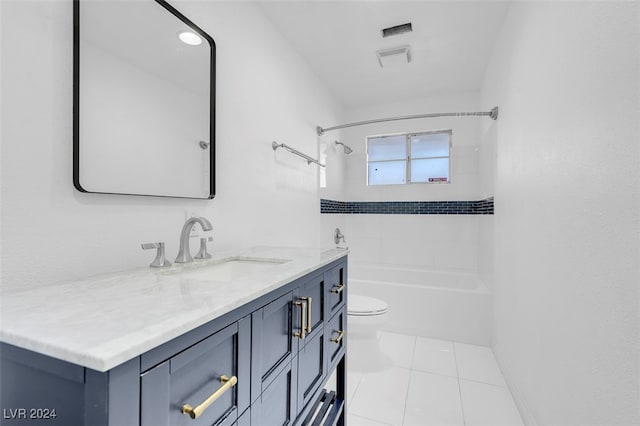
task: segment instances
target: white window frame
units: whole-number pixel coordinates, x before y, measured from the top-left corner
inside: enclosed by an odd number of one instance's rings
[[[366,176],[366,186],[373,186],[405,185],[416,184],[450,184],[452,180],[452,172],[451,155],[453,143],[452,129],[444,129],[440,130],[434,130],[405,133],[399,133],[376,135],[366,136],[366,166],[365,170]],[[449,148],[447,157],[442,156],[432,157],[418,157],[412,159],[437,159],[448,158],[448,171],[449,176],[447,181],[415,182],[411,182],[411,138],[417,136],[423,135],[440,134],[442,133],[448,134],[449,140]],[[375,138],[392,137],[394,136],[405,136],[407,157],[405,158],[406,170],[405,182],[403,183],[372,185],[369,184],[369,167],[370,163],[380,163],[390,161],[401,161],[399,160],[385,160],[369,161],[369,140]]]

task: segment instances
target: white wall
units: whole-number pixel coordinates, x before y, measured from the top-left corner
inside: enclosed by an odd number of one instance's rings
[[[346,156],[342,146],[334,144],[336,140],[342,140],[342,132],[338,130],[339,131],[329,132],[319,137],[320,161],[327,167],[320,170],[320,186],[319,195],[321,199],[335,200],[344,201],[345,187],[345,168]],[[326,247],[335,247],[334,234],[336,228],[339,228],[344,234],[346,223],[344,214],[322,214],[321,221],[320,246]],[[320,123],[320,125],[326,127],[334,125],[334,123]],[[338,246],[343,247],[349,246],[341,242]]]
[[[214,250],[260,244],[310,246],[319,245],[318,168],[282,150],[274,153],[270,145],[273,140],[286,143],[314,156],[319,151],[315,125],[340,121],[340,108],[311,71],[254,5],[241,2],[174,2],[177,8],[211,34],[217,44],[217,180],[216,197],[213,201],[88,194],[76,192],[72,184],[72,1],[2,1],[2,101],[2,287],[23,287],[135,267],[146,267],[154,254],[140,250],[141,242],[166,241],[169,258],[175,257],[180,229],[187,213],[207,216],[213,222]]]
[[[639,174],[639,2],[514,2],[485,76],[483,107],[501,106],[497,125],[497,162],[495,228],[494,340],[496,356],[528,424],[553,425],[630,425],[639,423],[639,332],[638,328],[640,179]]]
[[[489,120],[482,120],[480,124],[480,142],[478,160],[478,173],[479,194],[478,199],[484,199],[495,196],[495,172],[497,160],[496,153],[497,129],[499,125],[499,121]],[[477,217],[479,234],[478,241],[478,274],[480,278],[487,286],[491,288],[495,279],[494,276],[494,252],[495,254],[494,233],[495,215],[483,215]],[[497,205],[501,203],[501,199],[494,199],[494,211]],[[492,108],[497,105],[488,106],[484,105],[480,108]]]
[[[480,123],[488,117],[447,117],[439,118],[397,121],[344,129],[343,141],[355,151],[345,159],[345,201],[420,201],[479,200],[481,194],[479,160],[482,147],[481,142]],[[478,270],[480,216],[458,215],[368,215],[346,215],[345,233],[353,261],[378,264],[385,263],[433,269]],[[371,135],[453,129],[452,165],[451,184],[430,184],[375,186],[366,186],[366,138]],[[425,98],[350,109],[346,111],[347,122],[424,113],[467,111],[477,111],[480,107],[479,93],[455,93]]]

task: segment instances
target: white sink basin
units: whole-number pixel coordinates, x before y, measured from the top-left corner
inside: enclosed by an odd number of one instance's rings
[[[185,278],[201,280],[208,280],[222,282],[228,282],[249,276],[262,274],[279,265],[290,261],[285,259],[257,258],[249,258],[235,257],[219,261],[198,265],[197,263],[186,266],[182,269],[175,270],[170,272]]]

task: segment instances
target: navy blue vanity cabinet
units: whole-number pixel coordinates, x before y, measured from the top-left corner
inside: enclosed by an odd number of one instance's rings
[[[303,282],[297,290],[296,297],[301,301],[307,302],[307,318],[305,322],[307,328],[307,334],[311,334],[315,330],[323,328],[326,315],[325,308],[325,295],[326,291],[325,280],[325,273],[317,273],[310,276],[303,278]]]
[[[269,383],[256,400],[252,402],[251,411],[251,426],[281,426],[290,425],[296,417],[297,411],[296,412],[297,376],[297,364],[292,362],[284,362],[278,372]]]
[[[206,323],[104,372],[94,370],[0,342],[0,402],[3,412],[0,424],[8,426],[20,425],[147,426],[192,425],[241,426],[344,426],[344,404],[346,385],[346,257],[342,257]],[[334,368],[337,372],[337,390],[331,393],[323,388]]]
[[[250,372],[250,318],[246,317],[228,326],[142,374],[140,381],[141,390],[140,421],[141,426],[198,425],[208,425],[231,426],[249,406]],[[216,392],[221,395],[205,409],[202,404]],[[190,416],[190,410],[199,410]]]
[[[298,388],[298,417],[293,426],[314,425],[344,425],[346,414],[344,409],[346,382],[346,346],[347,312],[346,308],[347,294],[346,290],[347,278],[347,261],[338,261],[324,268],[322,276],[315,276],[312,281],[316,283],[316,289],[322,289],[323,316],[323,329],[316,329],[301,348],[299,352]],[[337,385],[337,391],[326,391],[323,387],[334,370],[336,371]]]
[[[340,310],[328,321],[325,334],[325,344],[327,348],[328,371],[332,371],[341,359],[345,352],[346,334],[346,327],[347,311],[346,304],[343,304]]]
[[[82,424],[84,420],[86,403],[85,392],[85,368],[63,361],[48,357],[6,344],[2,344],[0,348],[0,355],[2,362],[0,369],[0,375],[2,382],[1,394],[2,406],[2,416],[0,424],[5,425],[24,425],[37,424],[32,417],[30,410],[36,408],[50,410],[47,414],[50,418],[41,420],[41,424],[59,425],[76,424]]]
[[[269,410],[280,413],[287,413],[286,417],[281,417],[287,419],[295,415],[296,405],[295,397],[297,382],[297,366],[295,357],[298,349],[298,343],[294,336],[294,326],[300,328],[300,324],[294,324],[293,309],[293,291],[290,291],[251,314],[252,327],[251,374],[251,400],[254,407],[265,403],[265,394],[268,390],[272,394],[278,389],[286,390],[285,398],[278,399],[273,396],[268,398],[270,407],[264,409],[260,409],[252,416],[256,419],[261,417],[260,413]],[[277,407],[273,406],[276,402],[281,405]]]
[[[252,417],[257,425],[283,425],[294,420],[298,411],[308,403],[315,390],[320,387],[326,375],[327,364],[323,347],[325,308],[324,297],[325,293],[324,274],[320,272],[297,280],[292,291],[275,300],[252,314],[252,402]]]
[[[332,268],[325,274],[327,283],[326,290],[327,288],[326,298],[328,309],[328,318],[332,317],[345,305],[346,297],[347,269],[347,263],[344,262]]]
[[[295,293],[298,301],[306,304],[305,308],[301,314],[301,319],[305,332],[298,340],[299,347],[298,356],[298,406],[301,410],[313,397],[316,390],[321,386],[326,375],[328,366],[324,346],[326,307],[325,299],[326,293],[326,273],[318,273],[305,279]]]
[[[139,386],[139,358],[130,360],[106,372],[100,372],[71,363],[7,344],[0,343],[0,400],[2,409],[1,426],[24,426],[115,425],[138,425],[140,391]]]
[[[342,293],[346,282],[346,259],[341,259],[293,282],[291,291],[258,310],[252,313],[252,396],[251,417],[253,426],[300,425],[315,424],[316,419],[310,416],[326,402],[334,411],[333,424],[338,422],[344,396],[345,346],[343,336],[335,344],[330,341],[332,330],[337,327],[346,332],[346,322],[345,297]],[[323,388],[333,367],[342,370],[340,381],[341,390],[328,398]],[[330,299],[330,289],[343,283],[342,288]],[[334,315],[331,326],[327,320],[333,311]]]
[[[234,425],[235,426],[251,426],[251,415],[250,410],[246,410],[245,413],[241,415]]]

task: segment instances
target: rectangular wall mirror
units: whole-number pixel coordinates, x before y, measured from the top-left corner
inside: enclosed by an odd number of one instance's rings
[[[215,195],[215,43],[209,35],[163,0],[138,0],[132,1],[102,0],[94,1],[74,0],[74,185],[81,192],[209,199]]]

